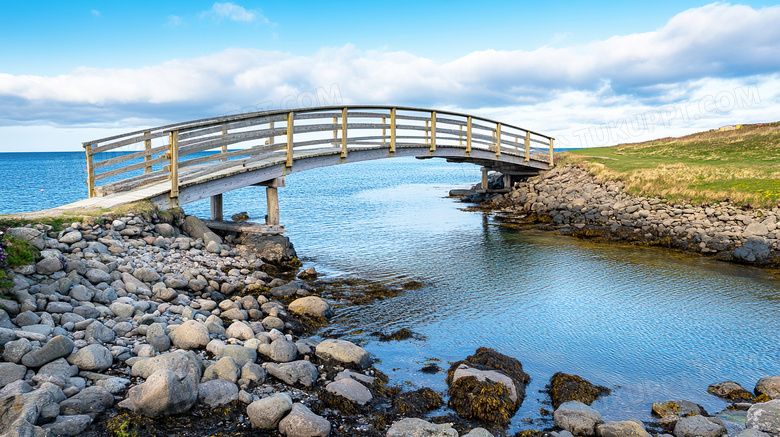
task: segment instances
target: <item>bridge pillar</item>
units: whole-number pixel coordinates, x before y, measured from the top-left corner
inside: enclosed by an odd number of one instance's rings
[[[258,185],[266,187],[267,207],[266,225],[271,226],[280,226],[280,219],[278,197],[278,187],[285,187],[284,179],[283,177],[256,184]]]
[[[488,173],[489,169],[486,167],[481,167],[482,175],[482,177],[481,186],[483,190],[487,190],[489,185],[488,180]]]
[[[219,221],[223,220],[223,194],[218,194],[210,197],[210,212],[211,220]]]

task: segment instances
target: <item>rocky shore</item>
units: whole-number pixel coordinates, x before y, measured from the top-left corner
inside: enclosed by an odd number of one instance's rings
[[[301,270],[292,245],[285,237],[213,233],[196,217],[156,213],[149,216],[132,215],[86,219],[57,232],[44,225],[7,229],[7,233],[41,251],[35,262],[15,268],[8,300],[0,301],[0,436],[80,435],[85,436],[227,435],[342,436],[501,436],[524,399],[529,378],[520,361],[485,347],[451,365],[446,373],[447,394],[425,388],[404,392],[373,365],[374,359],[357,343],[316,335],[338,305],[364,303],[367,296],[381,296],[384,291],[375,289],[363,294],[328,293],[313,269]],[[610,390],[560,372],[550,380],[546,431],[522,431],[516,436],[650,436],[670,432],[676,437],[726,435],[724,423],[688,401],[661,401],[652,406],[658,423],[631,421],[604,423],[590,404]],[[731,381],[711,386],[711,393],[733,401],[733,408],[743,412],[747,428],[738,436],[780,436],[780,376],[760,380],[752,394]],[[379,337],[394,341],[412,334],[401,332]]]
[[[475,200],[486,201],[490,208],[496,210],[503,222],[510,226],[536,225],[579,237],[601,239],[605,241],[619,241],[666,247],[705,255],[721,260],[773,268],[780,268],[780,207],[769,210],[741,207],[726,202],[709,205],[698,205],[670,202],[663,198],[638,197],[626,192],[621,182],[600,181],[578,165],[563,165],[515,184],[508,193],[477,196]]]

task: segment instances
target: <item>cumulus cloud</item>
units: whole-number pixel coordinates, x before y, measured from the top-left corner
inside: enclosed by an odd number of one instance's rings
[[[201,14],[202,17],[210,17],[219,20],[226,19],[237,22],[244,22],[249,23],[259,21],[266,24],[273,24],[261,12],[257,11],[248,10],[241,6],[230,2],[221,3],[215,2],[210,10],[206,11]]]
[[[167,122],[217,115],[269,101],[281,106],[287,96],[337,84],[345,103],[392,104],[465,109],[487,115],[497,114],[524,126],[523,120],[536,120],[538,129],[578,129],[658,107],[692,100],[727,89],[754,84],[774,95],[780,69],[780,7],[755,8],[717,3],[681,12],[656,31],[614,37],[581,45],[556,48],[545,46],[529,51],[480,50],[448,62],[438,62],[406,52],[360,51],[351,45],[322,49],[310,56],[252,49],[232,49],[198,58],[173,60],[157,65],[133,69],[80,68],[66,75],[51,77],[0,74],[0,124],[40,122],[66,124],[115,122],[118,118]],[[232,3],[215,3],[209,13],[222,18],[249,22],[262,17]],[[762,99],[762,105],[770,104],[768,98]]]

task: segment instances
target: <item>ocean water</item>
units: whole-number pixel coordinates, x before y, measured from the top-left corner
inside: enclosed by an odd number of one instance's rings
[[[448,189],[468,187],[481,177],[478,166],[447,163],[440,160],[389,159],[314,170],[287,176],[286,187],[279,189],[281,219],[300,256],[330,277],[357,276],[399,284],[413,279],[423,282],[423,287],[371,305],[338,310],[333,322],[345,329],[387,332],[406,327],[424,336],[422,340],[382,343],[369,340],[365,344],[394,382],[410,387],[426,386],[445,392],[444,373],[425,375],[418,370],[433,358],[444,368],[485,345],[520,360],[532,378],[526,399],[512,423],[512,430],[538,428],[539,423],[524,423],[523,418],[539,420],[545,397],[540,391],[556,371],[577,374],[595,383],[613,388],[613,393],[592,404],[608,420],[649,419],[652,402],[686,398],[716,413],[727,404],[705,392],[709,384],[733,379],[751,391],[760,377],[780,374],[780,349],[777,345],[780,311],[778,281],[768,272],[655,249],[592,243],[542,232],[505,230],[487,214],[464,211],[462,203],[446,197]],[[86,193],[79,154],[0,154],[2,185],[0,192],[0,213],[46,208],[75,200]],[[244,211],[259,222],[265,213],[264,187],[249,187],[224,194],[225,216]],[[188,213],[208,217],[207,200],[183,206]],[[70,171],[59,171],[57,163],[69,162]]]

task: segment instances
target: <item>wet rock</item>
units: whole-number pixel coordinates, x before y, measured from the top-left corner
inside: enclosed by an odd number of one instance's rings
[[[665,429],[672,429],[682,417],[707,414],[702,407],[694,403],[683,400],[676,400],[674,401],[655,402],[652,407],[652,412],[653,416],[660,418],[659,422]]]
[[[298,314],[302,314],[315,317],[329,318],[332,314],[329,304],[321,298],[314,296],[307,296],[295,300],[289,304],[289,310],[293,313]]]
[[[746,390],[738,383],[731,381],[724,382],[713,384],[709,386],[707,392],[716,396],[736,402],[743,401],[751,402],[755,396]]]
[[[297,255],[292,244],[288,238],[280,235],[269,236],[265,236],[254,234],[249,234],[241,243],[242,249],[250,252],[261,258],[264,262],[277,265],[297,259]]]
[[[31,351],[23,356],[21,361],[26,367],[37,368],[42,366],[58,358],[68,356],[74,349],[74,342],[69,338],[58,335],[47,342],[44,346],[39,349]]]
[[[385,437],[458,437],[458,432],[449,424],[434,424],[421,419],[413,418],[406,418],[392,424]]]
[[[42,429],[51,432],[52,435],[57,436],[75,436],[79,435],[86,430],[93,420],[89,415],[65,415],[63,416],[58,416],[54,422],[42,426]]]
[[[68,362],[78,366],[80,370],[95,371],[102,371],[108,369],[113,363],[113,357],[107,348],[98,344],[90,344],[68,357]]]
[[[200,384],[198,388],[198,400],[204,404],[211,408],[215,408],[226,405],[234,401],[238,400],[239,391],[237,386],[233,383],[222,379],[215,379]]]
[[[114,401],[113,395],[103,387],[97,386],[92,386],[85,389],[73,396],[65,400],[60,403],[60,414],[71,415],[87,414],[94,418],[97,414],[105,411],[113,405]]]
[[[293,403],[289,395],[285,393],[280,393],[252,402],[247,408],[247,412],[253,427],[261,429],[276,429],[280,421],[284,417],[291,411]]]
[[[303,271],[302,271],[298,274],[298,278],[304,280],[313,280],[317,278],[318,274],[314,268],[315,267],[310,267]]]
[[[556,426],[578,436],[592,436],[596,435],[595,431],[596,425],[602,423],[601,416],[597,411],[581,402],[575,401],[568,401],[560,405],[554,412],[554,422]]]
[[[269,374],[289,385],[301,385],[305,387],[313,387],[317,381],[318,373],[316,366],[308,361],[301,360],[287,363],[265,363],[265,371]]]
[[[696,415],[681,418],[675,426],[673,432],[676,437],[714,437],[725,436],[728,432],[720,419]]]
[[[26,367],[12,363],[0,362],[0,390],[7,385],[12,383],[23,379],[27,371]]]
[[[606,387],[593,385],[593,384],[576,375],[571,375],[559,372],[553,375],[550,380],[550,395],[553,407],[556,408],[566,401],[577,401],[589,405],[595,401],[598,397],[609,394],[612,391]]]
[[[373,398],[371,392],[361,383],[350,378],[344,378],[331,382],[326,386],[326,390],[331,393],[345,398],[350,401],[362,406],[368,404]]]
[[[439,408],[443,405],[443,400],[440,394],[431,389],[426,387],[414,391],[401,393],[392,400],[392,407],[400,414],[407,417],[422,417],[430,411]]]
[[[198,393],[198,385],[185,375],[180,375],[170,370],[157,370],[142,384],[131,388],[126,399],[119,403],[119,407],[126,408],[137,414],[142,414],[149,417],[157,417],[183,413],[189,410],[197,401]]]
[[[175,346],[181,349],[186,349],[190,350],[195,349],[200,349],[206,346],[210,340],[208,330],[204,324],[194,320],[190,320],[182,324],[169,334],[170,339]]]
[[[330,339],[326,339],[318,344],[315,349],[315,353],[318,358],[325,361],[338,363],[347,367],[354,367],[358,369],[363,369],[367,368],[372,364],[368,353],[362,348],[346,340]]]
[[[746,422],[745,424],[748,429],[755,429],[766,433],[775,434],[780,434],[780,400],[772,400],[768,402],[755,404],[748,410]]]
[[[330,422],[326,419],[313,413],[303,404],[297,403],[292,406],[290,413],[279,422],[279,432],[287,437],[325,437],[330,434],[331,426]]]
[[[637,420],[630,420],[628,421],[612,422],[598,425],[596,428],[596,435],[600,437],[652,437],[646,430],[644,424]]]
[[[766,395],[772,399],[780,399],[780,376],[773,376],[769,377],[765,377],[760,379],[756,385],[754,391],[755,395]]]

